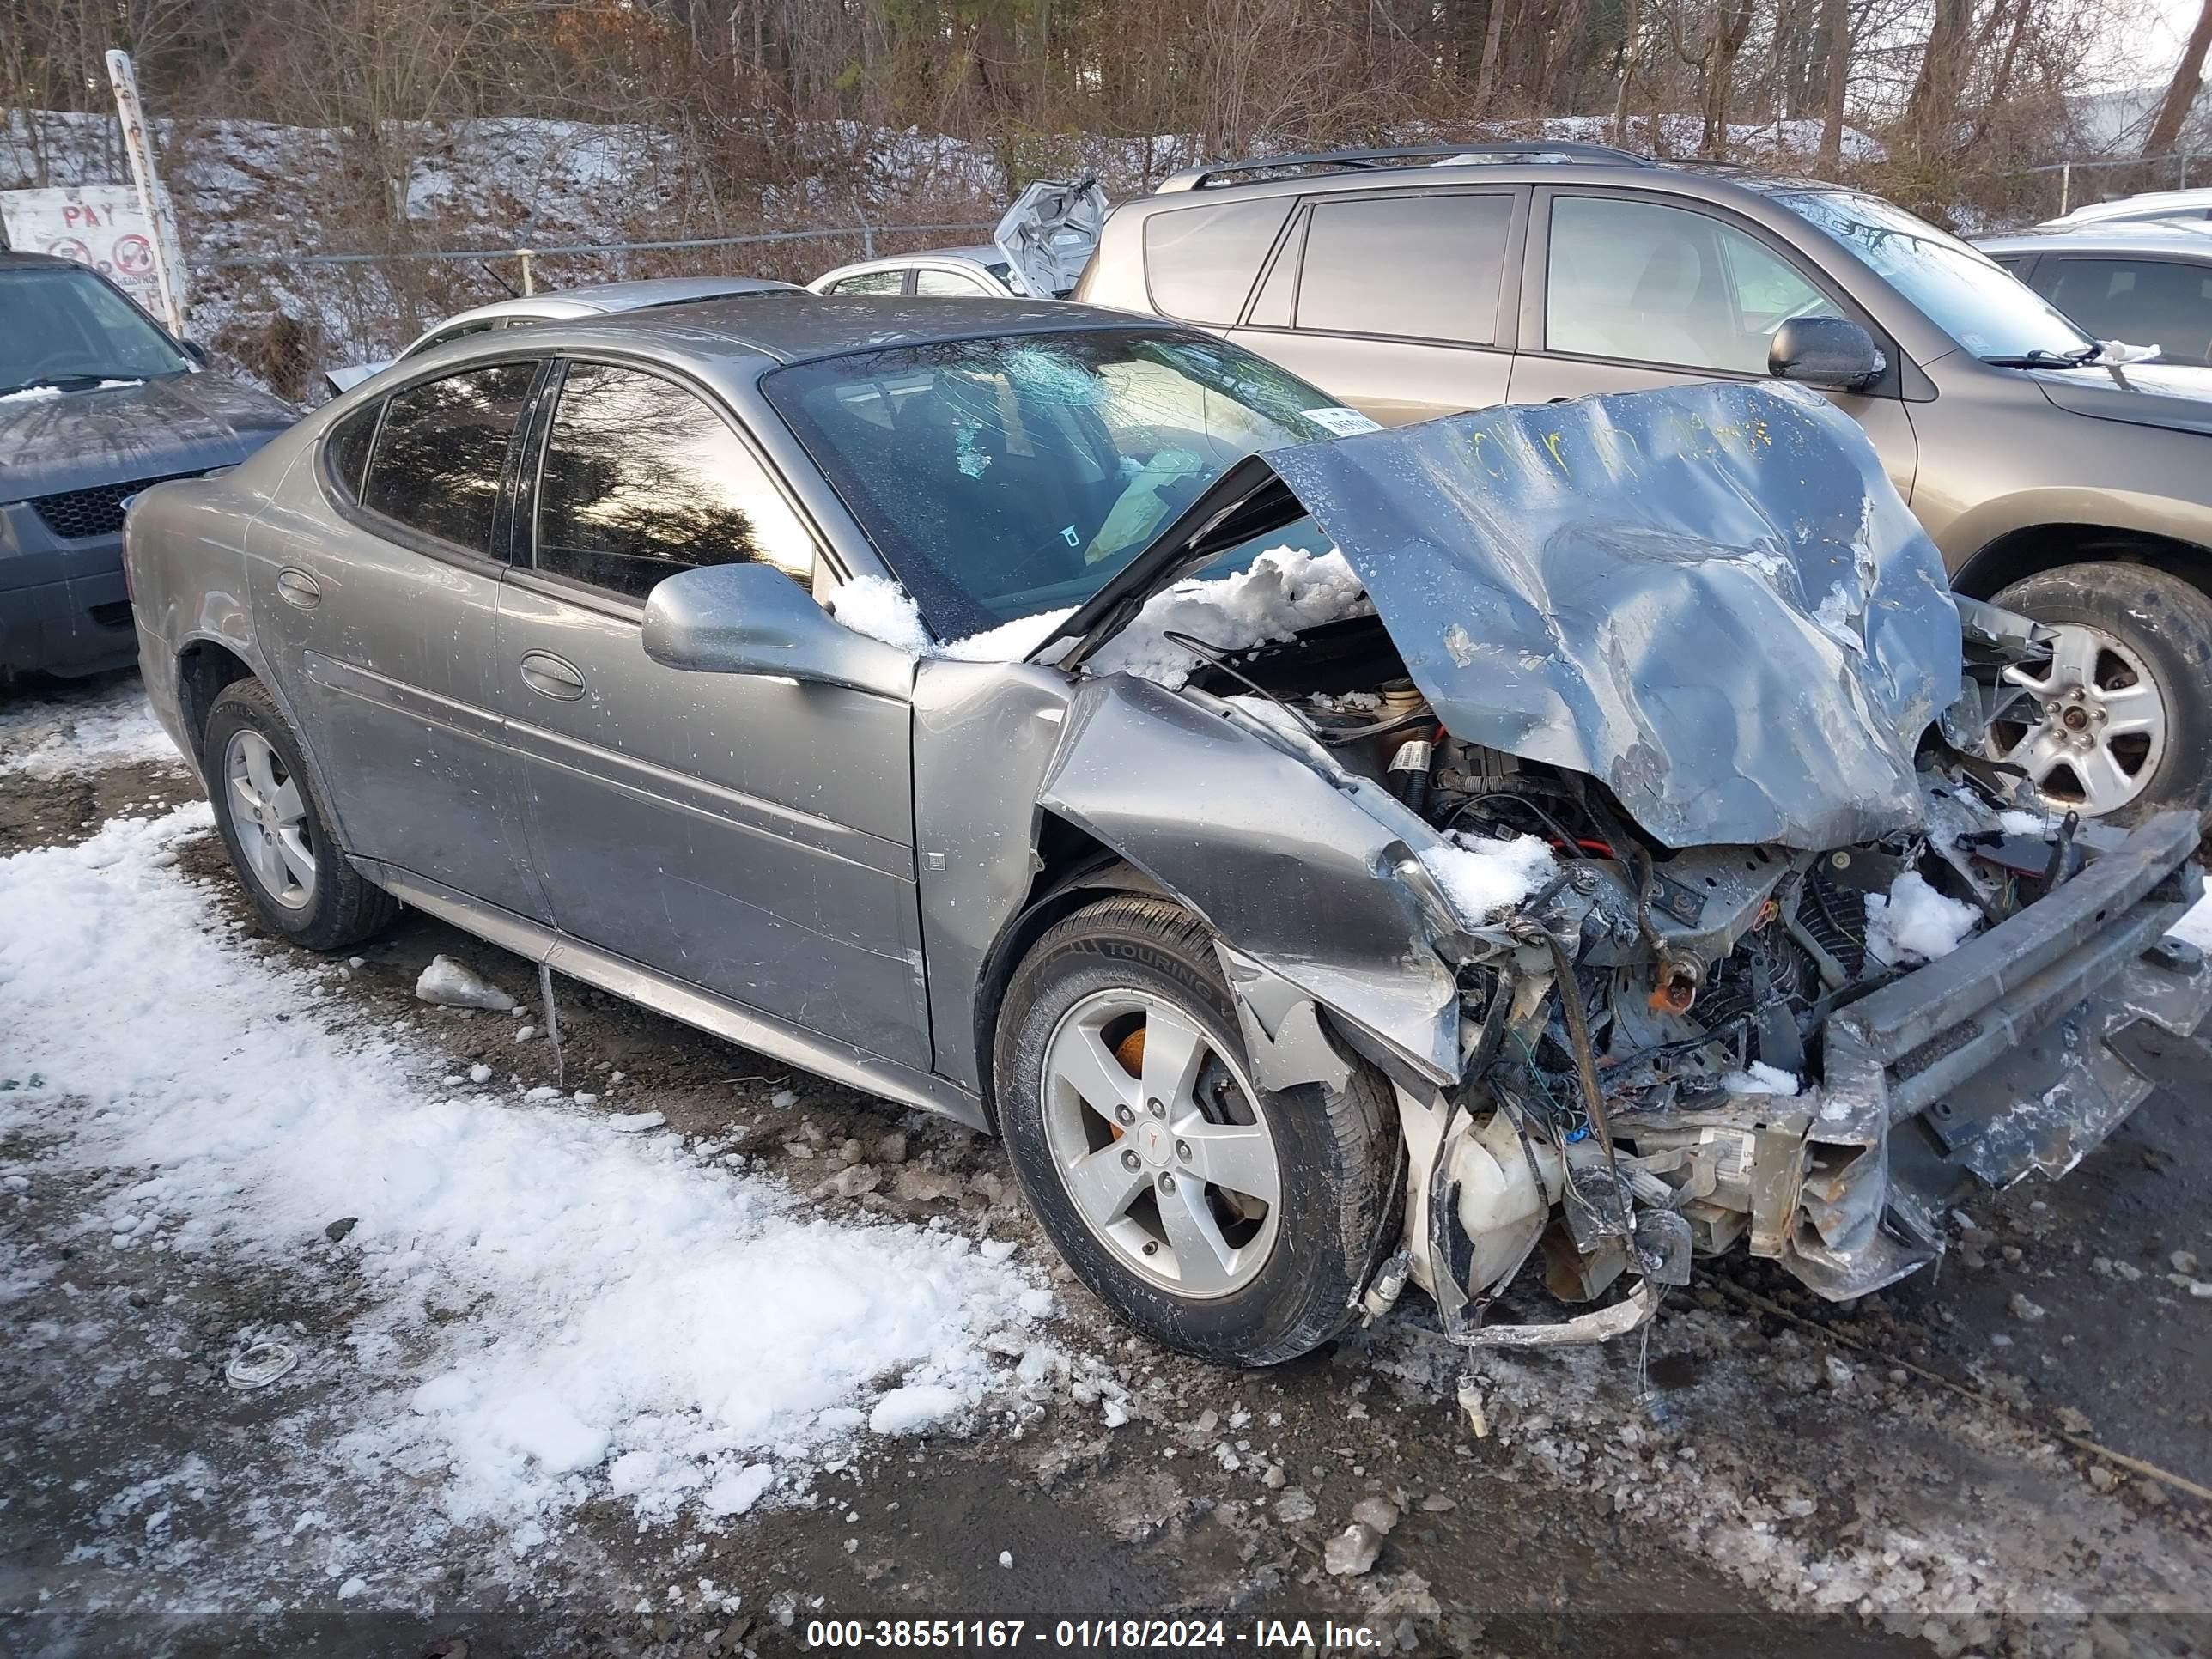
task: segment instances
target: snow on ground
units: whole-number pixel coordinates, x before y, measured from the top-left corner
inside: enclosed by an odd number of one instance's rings
[[[27,700],[14,710],[0,708],[0,777],[16,773],[43,781],[111,767],[172,761],[182,765],[182,757],[155,718],[136,677],[107,685],[66,687],[39,700]]]
[[[1021,1269],[952,1232],[827,1219],[719,1150],[623,1127],[567,1102],[437,1085],[438,1060],[327,1004],[312,974],[247,951],[207,891],[175,868],[179,844],[210,829],[210,809],[198,802],[162,817],[113,819],[84,842],[0,860],[0,1133],[55,1142],[39,1166],[137,1177],[82,1229],[106,1246],[285,1266],[328,1249],[331,1224],[350,1218],[341,1248],[371,1297],[337,1351],[308,1352],[293,1378],[301,1410],[336,1382],[359,1391],[338,1449],[342,1480],[415,1513],[418,1540],[457,1523],[489,1522],[526,1552],[562,1510],[611,1493],[649,1521],[690,1507],[712,1517],[738,1513],[849,1453],[866,1428],[913,1434],[973,1413],[1000,1379],[983,1342],[1018,1353],[1051,1300]]]

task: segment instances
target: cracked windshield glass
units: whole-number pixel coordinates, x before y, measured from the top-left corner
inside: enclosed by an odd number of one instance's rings
[[[1232,464],[1251,453],[1372,427],[1302,380],[1236,348],[1117,330],[1081,334],[938,342],[799,365],[769,376],[763,386],[944,639],[1089,599]],[[1215,576],[1242,567],[1257,549],[1238,547],[1219,556],[1203,574]],[[1268,544],[1297,544],[1315,533],[1305,526],[1269,534]]]

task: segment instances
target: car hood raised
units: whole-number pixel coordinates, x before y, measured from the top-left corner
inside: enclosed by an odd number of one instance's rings
[[[1962,635],[1940,556],[1892,486],[1857,425],[1812,394],[1752,384],[1708,384],[1466,415],[1270,452],[1236,467],[1062,631],[1081,638],[1075,661],[1131,619],[1140,595],[1164,588],[1234,535],[1267,532],[1302,504],[1353,566],[1416,684],[1456,738],[1596,777],[1663,844],[1771,843],[1819,851],[1917,828],[1923,814],[1912,762],[1921,734],[1960,689]],[[1296,496],[1264,510],[1278,479]]]
[[[2212,368],[2150,362],[2130,364],[2100,365],[2077,369],[2028,371],[2051,404],[2069,412],[2107,420],[2187,431],[2212,433]]]
[[[0,499],[19,500],[100,485],[201,471],[240,461],[294,422],[294,414],[264,392],[210,374],[187,374],[101,389],[0,400]]]

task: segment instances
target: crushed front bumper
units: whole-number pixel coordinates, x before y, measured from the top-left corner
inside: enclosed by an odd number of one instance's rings
[[[2032,1173],[2063,1176],[2109,1134],[2154,1087],[2163,1049],[2193,1033],[2212,1007],[2212,975],[2199,951],[2167,934],[2203,890],[2194,856],[2203,832],[2197,814],[2174,810],[2102,845],[2093,862],[2051,893],[1937,961],[1835,1012],[1825,1026],[1823,1088],[1793,1104],[1802,1110],[1758,1130],[1753,1159],[1752,1253],[1778,1260],[1820,1295],[1846,1300],[1894,1281],[1940,1254],[1944,1204],[1972,1181],[2002,1188]]]

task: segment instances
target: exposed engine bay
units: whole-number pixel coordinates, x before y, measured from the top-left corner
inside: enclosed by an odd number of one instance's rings
[[[1434,1298],[1449,1338],[1468,1346],[1598,1340],[1637,1328],[1699,1255],[1743,1245],[1832,1299],[1862,1296],[1935,1260],[1945,1209],[1961,1186],[2065,1174],[2139,1103],[2212,1007],[2212,969],[2170,930],[2201,891],[2198,815],[2177,807],[2124,828],[2039,811],[2020,773],[1987,758],[1991,718],[2049,653],[2031,622],[1952,593],[1941,561],[1854,423],[1816,398],[1750,385],[1703,385],[1538,409],[1504,408],[1251,457],[1060,629],[1062,664],[1081,664],[1206,560],[1310,517],[1358,580],[1358,601],[1252,649],[1201,636],[1189,598],[1158,632],[1192,666],[1173,690],[1109,671],[1079,687],[1041,802],[1117,850],[1210,922],[1262,1085],[1340,1085],[1347,1047],[1395,1088],[1406,1162],[1402,1228],[1378,1244],[1361,1300],[1377,1315],[1414,1283]],[[1559,1322],[1488,1322],[1491,1303],[1539,1251],[1547,1288],[1591,1310]],[[1204,780],[1202,836],[1180,794],[1124,787],[1127,778]]]

